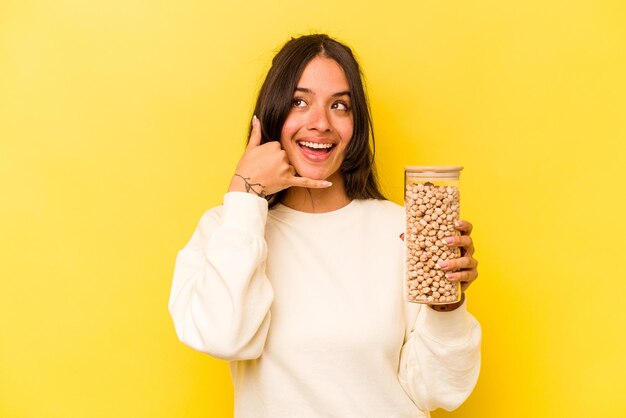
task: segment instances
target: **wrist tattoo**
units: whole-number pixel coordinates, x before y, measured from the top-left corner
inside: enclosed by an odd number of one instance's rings
[[[252,192],[251,191],[261,198],[266,198],[266,195],[264,191],[264,186],[260,183],[250,183],[249,180],[251,180],[250,177],[243,177],[243,176],[236,173],[235,172],[235,176],[239,177],[244,181],[247,194],[248,193]],[[256,190],[255,187],[256,187],[260,188],[260,192]]]

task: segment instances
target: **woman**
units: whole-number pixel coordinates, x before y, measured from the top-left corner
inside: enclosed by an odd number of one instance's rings
[[[480,366],[481,327],[466,310],[465,302],[435,307],[403,302],[403,243],[398,237],[404,228],[404,209],[384,199],[378,188],[369,141],[371,134],[369,111],[357,63],[349,48],[324,35],[312,35],[290,40],[275,57],[256,104],[248,146],[238,164],[222,206],[211,209],[202,218],[189,244],[178,254],[169,306],[179,338],[191,347],[230,362],[235,391],[235,416],[242,417],[426,417],[433,408],[455,409],[468,397],[476,382]],[[461,247],[464,256],[450,262],[443,268],[466,289],[477,277],[470,223],[462,221],[459,234],[450,245]]]

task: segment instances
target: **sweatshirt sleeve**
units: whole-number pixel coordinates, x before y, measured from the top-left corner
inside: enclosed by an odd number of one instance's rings
[[[430,411],[440,408],[450,411],[460,406],[470,395],[478,379],[481,358],[480,349],[482,335],[480,325],[474,317],[468,313],[465,301],[458,309],[448,312],[439,312],[421,304],[412,330],[401,350],[399,374],[400,383],[419,409],[423,411]]]
[[[225,195],[223,207],[209,210],[202,218],[189,243],[178,253],[169,302],[169,309],[178,336],[181,341],[195,349],[225,360],[241,360],[258,358],[262,353],[270,323],[270,307],[273,300],[273,290],[264,270],[267,251],[264,235],[268,209],[266,200],[248,193],[230,192]]]

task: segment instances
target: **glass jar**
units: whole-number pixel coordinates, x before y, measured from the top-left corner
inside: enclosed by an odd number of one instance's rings
[[[455,303],[461,300],[461,282],[451,282],[445,277],[445,273],[435,264],[440,260],[454,259],[460,256],[460,249],[456,247],[448,247],[443,240],[447,237],[461,234],[454,227],[454,222],[460,219],[459,176],[463,166],[406,166],[405,171],[404,203],[406,218],[406,225],[404,238],[405,246],[405,301],[434,305]]]

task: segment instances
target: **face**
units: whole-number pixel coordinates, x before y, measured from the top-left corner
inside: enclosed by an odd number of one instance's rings
[[[350,91],[348,81],[343,70],[337,62],[331,59],[318,56],[311,60],[305,68],[294,93],[291,110],[284,123],[281,134],[281,145],[286,152],[290,162],[300,176],[319,180],[326,179],[334,183],[341,175],[339,169],[343,161],[346,148],[353,134],[353,117]]]

